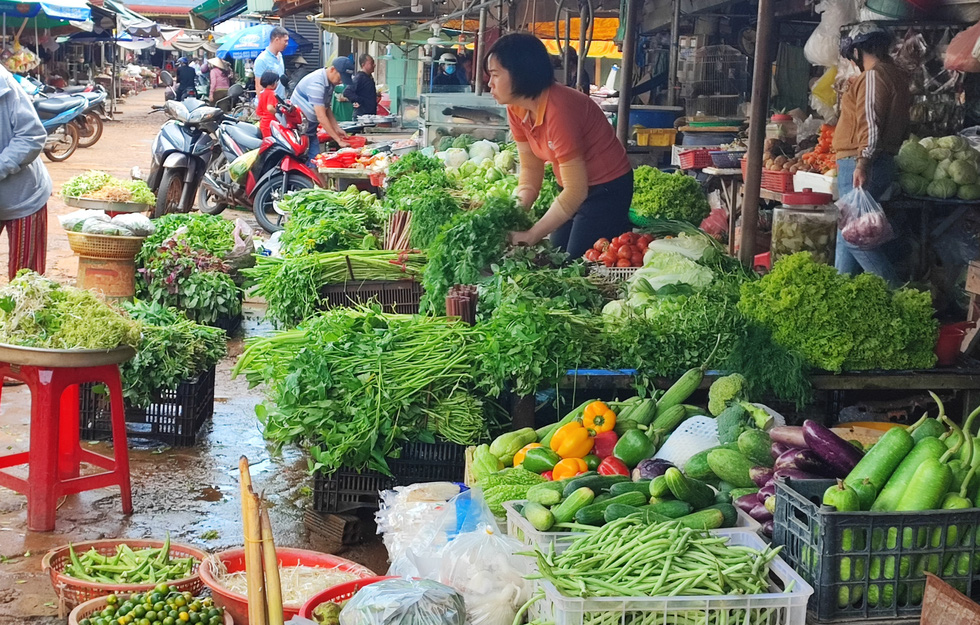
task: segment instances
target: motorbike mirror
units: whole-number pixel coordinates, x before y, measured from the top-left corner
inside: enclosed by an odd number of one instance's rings
[[[239,83],[237,83],[228,88],[226,97],[234,101],[242,95],[244,94],[245,90],[244,86]]]
[[[166,86],[173,86],[174,82],[172,75],[167,71],[162,71],[160,74],[160,81]]]

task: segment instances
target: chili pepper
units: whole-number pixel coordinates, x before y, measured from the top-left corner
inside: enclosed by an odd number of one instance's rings
[[[588,469],[587,465],[583,459],[570,457],[562,460],[556,464],[552,473],[554,480],[560,480],[576,476],[587,471]]]
[[[541,444],[534,442],[535,443],[530,443],[521,448],[514,456],[513,461],[513,466],[520,466],[524,462],[527,452],[533,449],[541,447]]]
[[[538,446],[527,451],[524,457],[523,466],[526,470],[539,474],[548,471],[553,470],[555,466],[561,459],[559,455],[553,450],[534,444]]]
[[[594,401],[586,407],[583,417],[583,425],[594,436],[600,433],[613,430],[616,422],[616,413],[607,405],[601,401]]]
[[[615,475],[630,476],[630,470],[624,462],[616,457],[611,456],[602,460],[597,470],[600,475]]]
[[[610,430],[597,434],[594,438],[594,447],[592,452],[601,459],[611,456],[616,445],[620,437],[615,431]]]
[[[550,447],[563,458],[582,458],[590,453],[594,444],[594,439],[589,435],[589,431],[579,422],[570,422],[557,430],[551,440]]]

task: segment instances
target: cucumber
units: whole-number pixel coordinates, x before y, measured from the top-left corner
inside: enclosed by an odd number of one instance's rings
[[[560,482],[545,482],[532,486],[527,493],[527,501],[550,507],[558,504],[561,500],[564,485]]]
[[[602,492],[607,491],[613,484],[631,481],[629,477],[620,475],[604,476],[589,472],[590,474],[584,474],[568,480],[563,490],[563,496],[567,497],[580,488],[589,488],[597,495]]]
[[[658,413],[662,415],[667,410],[674,406],[683,404],[698,388],[703,380],[704,372],[701,368],[692,368],[683,374],[658,400]]]
[[[915,445],[912,436],[903,428],[898,427],[888,430],[858,463],[845,479],[845,483],[849,485],[869,478],[877,490],[883,488],[892,474],[901,462],[909,453]]]
[[[595,496],[594,492],[588,487],[581,487],[573,492],[560,504],[551,510],[556,523],[566,523],[571,522],[577,512],[581,509],[593,503]]]
[[[723,516],[723,523],[721,527],[726,528],[734,527],[737,523],[738,519],[738,513],[736,508],[730,503],[720,503],[707,507],[706,510],[718,510],[722,512]]]
[[[874,511],[894,511],[907,489],[910,481],[918,468],[924,461],[930,458],[938,460],[946,451],[946,446],[936,438],[926,437],[918,442],[899,464],[878,494],[870,509]],[[848,478],[849,485],[853,486]]]
[[[753,429],[749,429],[742,433],[739,437],[737,441],[738,450],[756,466],[774,467],[774,460],[771,455],[771,449],[772,443],[771,439],[767,433],[761,430]]]
[[[552,511],[540,504],[535,502],[529,502],[524,506],[523,515],[537,531],[543,532],[548,531],[554,525],[555,519]]]
[[[629,516],[635,516],[643,522],[643,523],[648,524],[661,523],[675,520],[651,509],[648,505],[647,507],[641,508],[640,507],[639,512]]]
[[[687,413],[683,405],[677,404],[667,408],[658,408],[657,416],[650,425],[650,429],[667,434],[673,432],[687,417]]]
[[[646,504],[647,498],[643,493],[635,492],[631,492],[615,497],[609,499],[600,503],[593,503],[578,510],[575,515],[575,522],[585,525],[601,525],[605,522],[604,517],[605,509],[610,505],[618,504],[636,507],[642,506]]]
[[[606,501],[612,499],[612,495],[607,492],[601,493],[595,496],[594,501],[593,499],[593,504],[605,502]]]
[[[689,503],[678,500],[669,500],[648,505],[648,509],[663,515],[669,518],[679,518],[687,515],[693,512],[693,508]]]
[[[670,492],[677,498],[692,505],[695,509],[699,510],[713,504],[715,493],[709,486],[699,481],[685,477],[677,468],[669,468],[664,475]]]
[[[724,514],[721,510],[709,508],[687,515],[675,520],[681,527],[695,529],[706,530],[717,529],[723,526],[725,518]]]
[[[707,457],[710,452],[716,449],[727,449],[738,450],[738,443],[731,443],[727,445],[723,445],[711,448],[698,453],[691,457],[684,466],[684,473],[689,477],[700,480],[708,479],[715,476],[707,462]]]
[[[603,516],[605,522],[607,523],[638,513],[642,512],[648,508],[648,506],[640,507],[614,503],[606,507]]]
[[[662,499],[668,496],[672,497],[665,476],[661,475],[651,480],[650,485],[649,493],[652,498]]]
[[[618,496],[630,492],[639,492],[649,496],[650,490],[650,484],[652,480],[648,479],[632,482],[623,482],[612,485],[609,489],[609,495]]]
[[[755,486],[748,471],[755,465],[739,451],[724,449],[716,449],[708,454],[707,459],[709,467],[718,477],[740,488],[746,488]]]

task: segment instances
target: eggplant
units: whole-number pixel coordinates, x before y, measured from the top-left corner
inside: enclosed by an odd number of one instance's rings
[[[781,443],[790,447],[805,448],[808,446],[804,436],[803,428],[800,426],[777,426],[772,428],[767,432],[774,443]]]
[[[777,472],[782,469],[793,469],[830,477],[829,471],[834,469],[830,467],[827,467],[825,462],[814,452],[808,449],[792,449],[779,456],[775,461],[774,470]]]
[[[811,473],[795,469],[785,468],[774,471],[774,479],[787,478],[794,480],[803,480],[822,479],[822,477]]]
[[[732,502],[738,508],[747,513],[763,502],[758,493],[751,493],[738,498]]]
[[[799,448],[788,445],[782,443],[778,443],[774,442],[771,447],[771,455],[774,459],[786,452],[795,449],[799,449]]]
[[[806,420],[802,427],[807,446],[831,467],[834,471],[833,477],[844,477],[848,475],[864,455],[856,447],[838,436],[834,432],[822,425],[811,420]]]
[[[773,521],[773,514],[766,509],[764,503],[758,504],[748,513],[750,517],[761,523],[765,523]]]
[[[770,520],[762,524],[762,531],[765,536],[772,537],[774,532],[774,521]]]
[[[769,497],[775,496],[776,482],[773,480],[761,487],[758,493],[759,496],[764,500]]]
[[[633,482],[644,479],[652,479],[666,473],[667,469],[675,467],[672,463],[664,459],[657,459],[649,458],[641,461],[634,469],[632,473]]]
[[[773,469],[760,466],[750,468],[749,474],[753,482],[760,488],[764,486],[773,479],[774,475]]]

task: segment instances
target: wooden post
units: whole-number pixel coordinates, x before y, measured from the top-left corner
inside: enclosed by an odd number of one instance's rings
[[[483,91],[483,81],[484,65],[486,56],[485,47],[485,38],[486,24],[488,9],[484,6],[479,13],[479,26],[476,50],[474,86],[476,95],[482,95]]]
[[[681,13],[680,8],[680,0],[673,0],[673,11],[671,23],[669,64],[668,62],[667,103],[670,106],[675,106],[677,102],[677,77],[679,58],[679,39],[680,17]]]
[[[766,123],[770,90],[774,13],[773,0],[759,0],[751,105],[746,177],[743,188],[742,217],[739,258],[744,265],[750,267],[754,266],[755,247],[758,225],[758,211],[760,196]]]
[[[586,48],[586,40],[588,29],[588,10],[584,2],[580,9],[580,18],[579,41],[575,82],[576,89],[582,91],[582,76],[585,65],[587,51]]]
[[[623,62],[619,73],[620,83],[617,117],[617,139],[626,147],[630,131],[629,122],[632,93],[633,73],[636,50],[636,34],[639,15],[642,5],[639,0],[627,0],[626,4],[625,27],[623,43]]]

